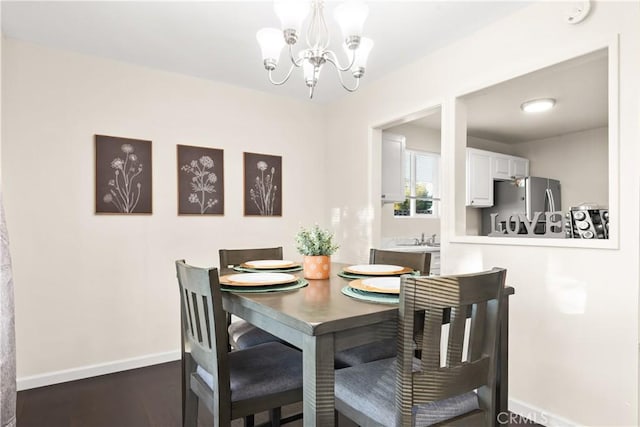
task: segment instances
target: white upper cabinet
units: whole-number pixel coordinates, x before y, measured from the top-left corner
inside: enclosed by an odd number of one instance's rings
[[[529,159],[518,157],[471,148],[467,148],[467,196],[466,205],[473,207],[489,207],[494,205],[493,184],[494,180],[510,180],[516,177],[529,176]]]
[[[529,160],[524,158],[517,157],[511,156],[509,160],[509,173],[510,177],[520,177],[529,176]]]
[[[468,148],[467,153],[467,206],[478,207],[488,207],[493,205],[493,188],[492,165],[492,153],[486,151]]]
[[[405,137],[384,132],[382,136],[382,170],[381,176],[382,180],[381,187],[381,193],[382,201],[386,203],[395,202],[402,202],[406,199],[405,192],[405,167],[404,163],[405,143]]]
[[[509,180],[515,177],[521,177],[528,176],[529,168],[529,159],[497,153],[487,152],[491,155],[492,161],[492,178],[495,180]]]
[[[510,161],[509,156],[498,156],[494,155],[492,158],[492,175],[493,179],[500,180],[506,180],[510,179]]]

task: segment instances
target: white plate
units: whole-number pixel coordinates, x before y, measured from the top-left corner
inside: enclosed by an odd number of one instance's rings
[[[349,287],[363,291],[386,294],[393,294],[398,295],[400,292],[400,277],[377,277],[379,278],[361,279],[357,279],[350,282]]]
[[[238,286],[257,286],[279,284],[289,283],[297,281],[297,277],[293,275],[285,273],[242,273],[238,274],[233,274],[220,277],[220,283]]]
[[[243,264],[247,267],[258,269],[268,269],[283,268],[292,267],[296,265],[293,261],[287,260],[251,260],[253,261],[248,261]]]
[[[370,274],[394,274],[402,272],[407,269],[404,267],[395,265],[379,264],[365,264],[361,265],[353,265],[346,268],[345,270],[353,273]]]
[[[390,292],[392,291],[396,292],[400,292],[400,277],[382,277],[378,278],[363,279],[362,282],[364,285],[372,289]]]

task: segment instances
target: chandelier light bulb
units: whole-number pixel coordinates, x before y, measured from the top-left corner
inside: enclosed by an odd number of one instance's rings
[[[364,23],[368,15],[368,6],[361,1],[355,0],[349,0],[336,7],[334,13],[334,17],[340,26],[343,36],[346,41],[348,46],[350,44],[348,40],[352,38],[361,38]],[[349,46],[352,49],[358,46],[353,47]]]
[[[300,31],[302,23],[309,13],[310,5],[309,1],[297,0],[276,0],[274,3],[274,10],[281,23],[281,28],[287,35],[287,43],[294,44],[297,40],[297,35]]]
[[[354,70],[360,68],[365,69],[368,58],[371,51],[375,43],[369,38],[364,37],[361,38],[359,47],[355,51],[355,56],[356,54],[355,60],[353,66]]]
[[[305,59],[302,66],[303,70],[304,77],[305,83],[308,87],[314,87],[317,82],[317,78],[319,74],[319,67],[316,74],[316,67],[307,59]]]
[[[275,69],[279,59],[281,51],[285,44],[284,37],[283,39],[282,31],[276,28],[263,28],[257,32],[256,37],[261,49],[263,61],[266,69]]]
[[[538,99],[527,101],[521,104],[521,108],[524,112],[529,113],[536,113],[543,112],[549,110],[555,106],[556,100],[552,98],[545,98],[543,99]]]

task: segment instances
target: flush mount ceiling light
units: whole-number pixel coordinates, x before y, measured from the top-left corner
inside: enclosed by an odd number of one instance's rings
[[[336,7],[334,15],[342,30],[344,41],[343,47],[347,55],[348,65],[343,67],[339,62],[336,53],[328,49],[330,37],[323,13],[323,0],[306,1],[298,0],[275,0],[274,5],[275,12],[281,22],[281,30],[274,28],[265,28],[258,31],[256,36],[261,48],[264,66],[268,73],[270,82],[275,85],[282,85],[289,79],[294,68],[302,68],[305,82],[309,90],[309,97],[312,98],[322,66],[329,61],[335,68],[342,86],[349,92],[354,92],[359,87],[360,79],[364,74],[367,59],[374,42],[362,36],[362,28],[368,13],[368,7],[361,1],[349,0]],[[275,81],[272,74],[278,63],[281,51],[286,43],[288,47],[291,66],[282,80]],[[306,47],[295,55],[292,47],[297,43],[302,23],[309,14],[311,10],[309,24],[305,35]],[[349,88],[344,82],[342,73],[350,71],[356,82]]]
[[[538,99],[527,101],[521,104],[521,108],[524,112],[529,113],[534,113],[543,112],[548,110],[554,107],[556,100],[552,98],[545,98],[543,99]]]

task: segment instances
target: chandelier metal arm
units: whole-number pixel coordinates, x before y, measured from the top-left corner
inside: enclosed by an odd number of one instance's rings
[[[342,72],[350,70],[355,62],[355,50],[350,49],[352,52],[351,59],[349,65],[343,68],[340,64],[336,54],[331,50],[326,50],[326,60],[334,65],[338,71]]]
[[[342,72],[340,72],[338,68],[336,68],[337,74],[340,82],[343,88],[349,92],[354,92],[359,88],[360,78],[355,78],[356,82],[355,81],[355,86],[352,88],[350,88],[345,84],[343,79]]]
[[[295,64],[296,63],[292,64],[283,80],[279,81],[274,81],[272,73],[273,71],[272,69],[268,70],[268,74],[269,80],[272,84],[277,85],[281,85],[287,82],[289,79],[291,75],[293,70],[296,66]]]
[[[299,58],[297,61],[293,53],[293,45],[290,44],[289,47],[289,56],[292,63],[295,67],[301,67],[303,63],[304,59],[305,58]]]

